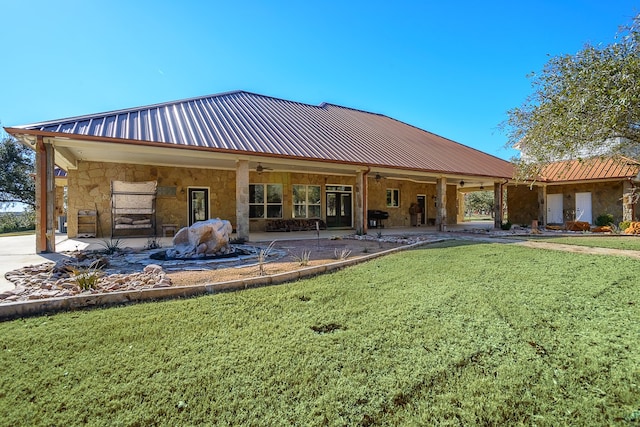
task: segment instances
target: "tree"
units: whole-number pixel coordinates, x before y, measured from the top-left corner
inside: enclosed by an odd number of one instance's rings
[[[493,216],[494,197],[493,192],[487,191],[482,191],[480,192],[473,192],[465,194],[465,204],[466,210],[470,213],[474,213],[474,212],[486,214]]]
[[[12,206],[18,203],[22,203],[33,209],[35,206],[35,181],[32,176],[34,172],[34,157],[33,152],[9,136],[4,136],[0,144],[0,164],[3,166],[0,169],[0,206]]]
[[[500,125],[508,136],[507,146],[522,149],[524,156],[517,162],[522,175],[529,177],[534,176],[544,165],[556,160],[571,158],[584,158],[596,155],[619,153],[635,157],[640,156],[640,13],[627,26],[621,28],[612,44],[601,46],[587,45],[575,55],[564,55],[551,58],[539,74],[530,74],[534,91],[521,106],[508,111],[508,119]]]

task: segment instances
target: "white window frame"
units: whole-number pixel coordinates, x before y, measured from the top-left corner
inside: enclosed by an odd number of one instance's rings
[[[400,206],[400,189],[396,188],[387,188],[386,191],[386,206],[389,208],[399,208]],[[395,200],[396,204],[393,204]]]
[[[283,185],[274,183],[256,183],[252,184],[249,184],[249,186],[263,186],[263,195],[264,197],[262,203],[256,203],[249,201],[250,213],[250,219],[279,219],[283,218],[283,204],[284,198]],[[268,187],[270,186],[280,187],[280,203],[268,203]],[[263,206],[263,216],[251,216],[251,206]],[[280,206],[280,216],[268,216],[269,208],[274,206]]]
[[[292,187],[292,218],[310,218],[317,219],[321,218],[322,212],[321,206],[322,204],[322,191],[320,185],[294,184]],[[295,198],[295,192],[294,187],[304,187],[305,193],[305,201],[302,203],[296,203]],[[319,197],[317,203],[310,203],[309,198],[309,187],[314,187],[318,189]],[[309,206],[318,206],[318,216],[309,216]],[[304,210],[305,212],[304,216],[296,216],[296,206],[304,206]]]

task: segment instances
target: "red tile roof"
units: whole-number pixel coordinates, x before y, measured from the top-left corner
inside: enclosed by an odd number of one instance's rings
[[[640,170],[640,163],[634,160],[623,157],[615,158],[595,158],[583,160],[573,160],[557,162],[551,164],[544,168],[541,174],[541,180],[549,182],[583,181],[588,180],[621,179],[637,176]]]
[[[313,160],[319,159],[360,165],[386,167],[429,172],[508,178],[513,177],[513,167],[509,162],[386,116],[325,103],[316,106],[240,91],[232,92],[136,108],[14,127],[11,131],[16,129],[29,130],[45,134],[70,134],[103,139],[153,142],[167,145],[199,147],[214,150],[263,154]]]

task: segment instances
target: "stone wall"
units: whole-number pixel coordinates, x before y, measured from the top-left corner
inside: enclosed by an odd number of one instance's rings
[[[68,171],[68,237],[75,237],[77,233],[77,211],[87,209],[98,211],[98,237],[109,237],[111,233],[111,180],[128,181],[143,181],[156,180],[159,187],[167,187],[170,195],[159,194],[156,200],[156,235],[160,235],[162,224],[169,223],[176,224],[180,227],[188,225],[188,209],[187,200],[189,187],[209,187],[210,197],[210,218],[227,219],[235,224],[235,171],[176,168],[142,165],[89,162],[79,162],[77,169]]]
[[[594,223],[600,214],[612,214],[616,224],[623,220],[623,208],[622,204],[623,192],[623,181],[613,182],[579,183],[547,186],[547,194],[563,194],[563,216],[565,221],[575,219],[575,193],[590,192],[592,200],[592,214]],[[515,224],[519,223],[528,224],[533,219],[538,219],[538,202],[537,198],[538,190],[536,185],[531,191],[525,183],[520,185],[508,187],[508,211],[511,222]]]
[[[539,220],[539,223],[542,224],[542,218],[538,218],[539,213],[538,190],[538,186],[531,187],[526,184],[519,184],[517,185],[511,185],[507,186],[507,217],[504,221],[508,220],[513,224],[531,225],[532,220]]]
[[[236,224],[235,181],[235,171],[225,170],[192,169],[142,165],[89,162],[79,162],[77,169],[68,171],[68,233],[70,237],[77,237],[77,214],[79,210],[96,210],[98,214],[98,237],[111,237],[111,181],[157,181],[159,190],[156,202],[156,229],[148,234],[161,236],[162,224],[177,224],[179,228],[188,225],[188,188],[193,187],[208,188],[210,197],[209,217],[229,220],[235,229]],[[427,210],[424,214],[426,219],[437,217],[433,201],[437,190],[435,184],[422,184],[401,180],[384,179],[379,181],[369,175],[368,180],[368,209],[377,209],[389,212],[390,216],[385,227],[408,227],[410,223],[409,206],[417,200],[417,194],[426,195]],[[293,206],[292,186],[296,184],[305,185],[320,185],[322,193],[322,217],[325,218],[326,185],[352,185],[352,200],[355,207],[356,190],[356,176],[322,175],[302,173],[265,171],[259,174],[251,170],[249,180],[250,184],[275,183],[283,185],[283,218],[291,218]],[[447,201],[448,223],[455,224],[457,220],[458,205],[456,186],[447,186]],[[386,188],[396,188],[400,190],[400,206],[396,208],[386,206]],[[265,231],[266,219],[250,219],[250,232]],[[137,230],[138,235],[148,230]],[[118,235],[124,234],[118,229]]]

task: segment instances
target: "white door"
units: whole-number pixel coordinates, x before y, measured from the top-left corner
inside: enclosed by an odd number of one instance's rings
[[[576,207],[576,221],[581,221],[588,222],[590,225],[592,222],[592,200],[590,192],[584,192],[582,193],[576,193],[575,197]]]
[[[563,218],[563,194],[547,194],[547,223],[552,224],[560,224],[564,223]]]

